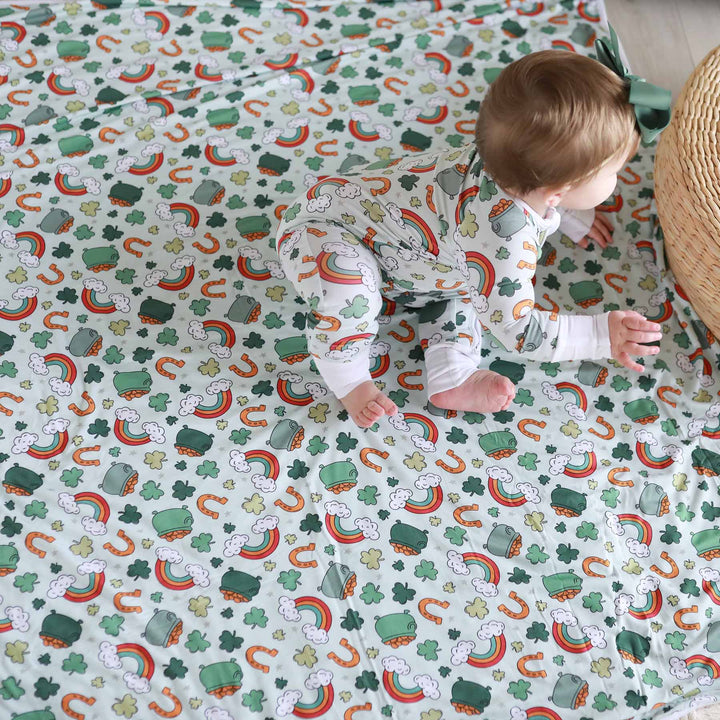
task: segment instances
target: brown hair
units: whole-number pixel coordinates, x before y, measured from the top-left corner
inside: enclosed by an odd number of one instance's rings
[[[541,187],[558,188],[567,185],[574,186],[590,178],[609,160],[636,147],[639,140],[633,107],[628,100],[628,90],[621,78],[598,61],[573,52],[558,50],[546,50],[530,54],[508,65],[490,86],[482,102],[476,127],[476,143],[487,171],[504,190],[522,195]]]

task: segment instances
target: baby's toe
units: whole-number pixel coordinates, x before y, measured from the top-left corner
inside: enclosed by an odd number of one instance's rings
[[[398,408],[395,403],[386,396],[383,395],[377,398],[377,402],[381,407],[384,414],[391,415],[398,413]]]

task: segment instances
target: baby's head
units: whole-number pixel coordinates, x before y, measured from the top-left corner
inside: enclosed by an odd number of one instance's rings
[[[628,88],[619,76],[596,60],[568,51],[548,50],[533,53],[508,65],[490,86],[481,106],[476,129],[476,142],[486,170],[505,191],[522,197],[541,189],[555,189],[562,192],[561,205],[570,208],[590,208],[602,202],[613,192],[616,184],[616,174],[636,151],[640,138],[633,107],[628,100]]]

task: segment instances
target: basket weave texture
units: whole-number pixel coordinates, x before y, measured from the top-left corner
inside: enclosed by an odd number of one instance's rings
[[[659,219],[665,238],[665,248],[668,262],[678,282],[700,317],[716,337],[720,339],[720,46],[710,52],[695,69],[686,83],[674,107],[670,124],[663,132],[657,148],[655,164],[655,192]]]

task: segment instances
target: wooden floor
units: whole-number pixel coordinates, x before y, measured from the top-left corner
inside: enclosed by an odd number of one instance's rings
[[[710,50],[720,45],[720,0],[604,0],[608,19],[620,38],[632,72],[656,84],[672,90],[674,102],[692,70]]]

